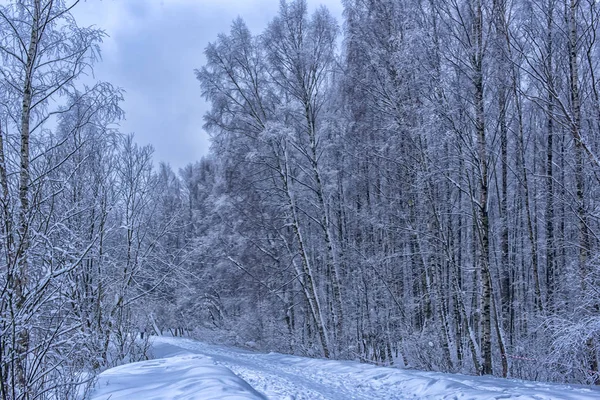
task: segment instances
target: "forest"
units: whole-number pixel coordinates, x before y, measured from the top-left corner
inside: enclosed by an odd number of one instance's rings
[[[73,399],[86,392],[99,372],[111,366],[145,358],[148,336],[139,333],[188,335],[207,341],[278,352],[424,370],[587,384],[600,384],[600,82],[600,5],[592,0],[343,0],[343,21],[337,21],[324,6],[310,12],[306,0],[281,0],[278,13],[261,32],[251,32],[239,17],[204,49],[206,63],[195,68],[199,94],[211,104],[204,127],[211,135],[211,154],[177,171],[153,159],[153,150],[118,130],[124,92],[108,82],[89,82],[105,32],[98,28],[79,26],[71,11],[80,1],[10,0],[0,7],[0,399]]]

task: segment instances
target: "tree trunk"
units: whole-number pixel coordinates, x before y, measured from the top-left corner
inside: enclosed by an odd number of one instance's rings
[[[16,255],[19,268],[15,276],[14,287],[16,299],[16,307],[18,311],[23,307],[26,300],[26,289],[28,281],[29,222],[30,206],[29,202],[30,182],[30,125],[33,90],[32,85],[34,76],[38,46],[41,12],[41,0],[34,0],[30,41],[28,49],[25,70],[21,115],[20,140],[19,198],[20,204],[18,229],[19,241]],[[17,357],[15,372],[19,384],[24,393],[27,393],[27,355],[29,348],[29,332],[25,326],[19,326],[16,351]]]
[[[292,217],[292,227],[297,241],[298,249],[302,264],[302,270],[300,275],[304,277],[302,287],[309,306],[320,339],[324,357],[327,358],[331,357],[328,333],[319,298],[313,270],[308,256],[306,253],[304,240],[300,226],[297,209],[294,196],[289,185],[290,181],[290,174],[286,150],[284,149],[285,156],[284,164],[281,168],[281,171],[285,192]]]
[[[554,178],[553,173],[554,169],[553,165],[554,161],[554,146],[553,142],[554,136],[554,102],[553,98],[554,88],[553,61],[553,37],[552,32],[553,28],[554,4],[554,0],[548,0],[547,21],[546,58],[547,56],[546,66],[548,73],[547,137],[546,178],[546,207],[545,211],[546,227],[546,275],[547,297],[547,307],[550,311],[554,309],[555,277],[555,255],[556,253],[554,239]]]
[[[481,314],[481,341],[482,365],[481,374],[486,375],[493,373],[492,359],[491,304],[492,291],[489,261],[489,230],[488,197],[489,184],[487,150],[484,114],[484,100],[483,71],[482,61],[483,57],[483,17],[481,0],[478,0],[475,5],[475,20],[474,24],[475,52],[472,61],[474,72],[474,82],[475,126],[477,138],[479,185],[479,199],[477,221],[477,225],[479,244],[479,261],[481,296],[480,310]]]

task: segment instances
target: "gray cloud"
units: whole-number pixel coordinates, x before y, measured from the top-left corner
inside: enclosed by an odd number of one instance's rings
[[[202,129],[203,121],[202,117],[209,105],[202,99],[200,89],[192,71],[204,64],[203,51],[207,44],[215,39],[219,33],[227,32],[233,19],[240,15],[254,33],[259,33],[277,13],[279,0],[88,0],[79,5],[75,13],[81,24],[98,26],[106,30],[109,36],[102,45],[103,61],[95,68],[95,77],[100,80],[106,80],[126,90],[126,99],[123,105],[127,116],[120,126],[125,133],[134,132],[139,144],[152,144],[155,149],[155,160],[168,162],[176,169],[200,159],[209,150],[209,137]],[[342,8],[340,0],[309,0],[310,7],[315,8],[320,4],[325,4],[340,21]]]

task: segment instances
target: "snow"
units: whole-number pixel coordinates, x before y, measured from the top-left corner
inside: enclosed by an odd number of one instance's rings
[[[492,400],[506,399],[533,400],[575,400],[600,399],[600,389],[595,387],[553,384],[489,377],[482,377],[387,368],[353,362],[312,359],[273,353],[264,354],[228,347],[210,345],[188,339],[160,337],[153,340],[153,354],[157,359],[114,368],[102,373],[91,400],[137,400],[267,399],[296,400],[403,399]]]
[[[205,356],[191,355],[178,356],[128,364],[110,369],[101,374],[100,378],[92,395],[92,400],[133,400],[137,399],[152,400],[193,400],[197,399],[216,400],[222,399],[231,400],[249,400],[266,399],[244,381],[238,377],[225,367],[215,365],[213,361]]]

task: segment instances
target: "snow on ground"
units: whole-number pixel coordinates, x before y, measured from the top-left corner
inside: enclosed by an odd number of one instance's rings
[[[113,368],[103,373],[91,400],[186,400],[219,399],[336,400],[365,399],[484,400],[514,399],[525,400],[575,400],[600,399],[600,389],[593,387],[551,384],[496,378],[414,371],[380,367],[352,362],[311,359],[273,353],[262,354],[229,347],[209,345],[188,339],[160,337],[153,340],[153,354],[159,359]]]
[[[192,400],[198,399],[215,400],[259,400],[265,398],[227,368],[217,365],[209,358],[192,354],[178,356],[128,364],[110,369],[101,374],[100,378],[92,395],[93,400]]]

